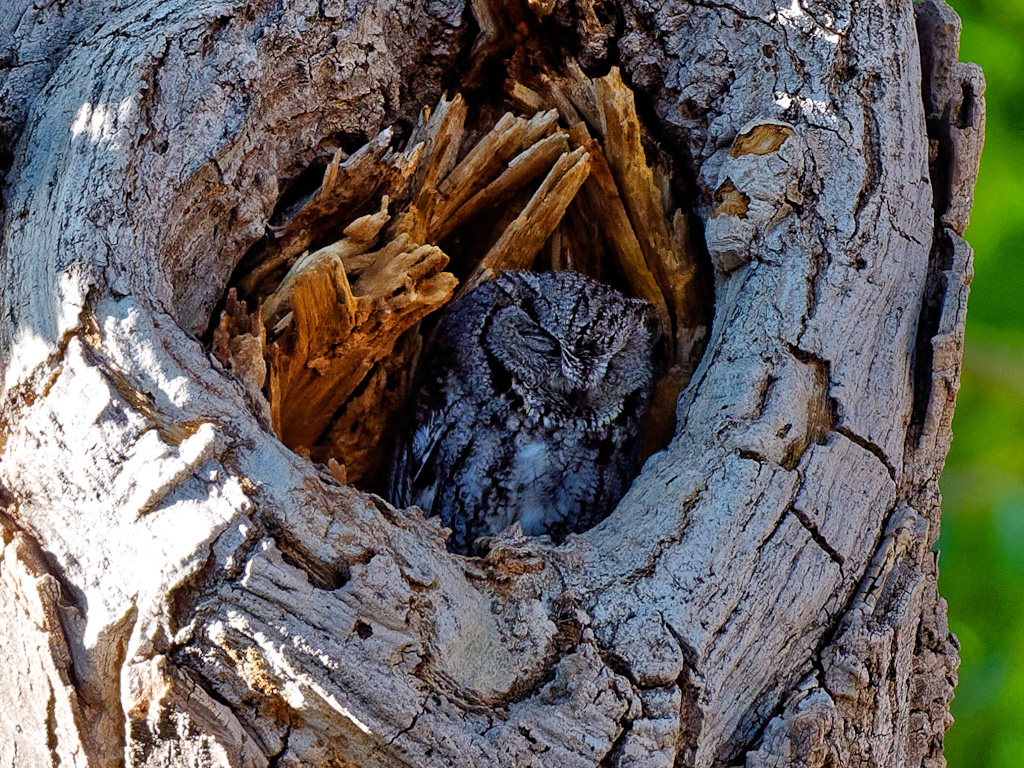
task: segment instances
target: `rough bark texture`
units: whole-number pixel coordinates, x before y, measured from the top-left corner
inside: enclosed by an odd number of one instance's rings
[[[11,0],[0,24],[0,160],[6,170],[0,241],[4,528],[0,577],[0,764],[22,766],[683,766],[939,766],[958,659],[936,588],[940,476],[957,387],[972,252],[963,240],[984,128],[983,81],[976,67],[957,63],[959,22],[942,0],[823,0],[807,3],[531,3],[578,39],[583,63],[618,62],[666,144],[688,168],[715,273],[716,310],[707,352],[678,405],[677,436],[649,461],[616,512],[601,525],[557,548],[507,537],[481,562],[447,554],[437,524],[349,487],[282,446],[251,412],[245,391],[198,343],[236,263],[263,233],[286,184],[342,144],[353,148],[432,103],[475,44],[471,9],[454,2],[145,0],[44,4]],[[499,44],[483,35],[473,51]]]

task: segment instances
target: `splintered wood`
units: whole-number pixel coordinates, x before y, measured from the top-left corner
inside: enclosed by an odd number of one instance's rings
[[[284,443],[311,447],[379,361],[391,352],[399,336],[450,298],[457,282],[454,276],[443,271],[449,260],[438,247],[413,243],[407,235],[402,235],[368,256],[365,269],[352,284],[339,258],[320,259],[295,279],[284,302],[291,308],[274,330],[277,339],[269,345],[272,424]]]
[[[675,400],[688,379],[704,316],[695,284],[696,266],[683,212],[668,213],[665,174],[647,162],[632,94],[616,71],[592,81],[576,68],[563,79],[543,78],[537,90],[512,82],[509,99],[533,117],[505,114],[474,143],[467,125],[468,107],[458,94],[422,115],[401,152],[393,149],[390,128],[348,157],[340,150],[329,164],[318,189],[270,229],[265,247],[245,262],[214,335],[213,352],[240,377],[246,395],[286,445],[330,466],[333,476],[372,487],[382,482],[392,434],[412,383],[412,372],[423,343],[418,323],[451,299],[460,280],[460,294],[508,269],[574,269],[610,283],[617,281],[654,306],[665,337],[668,364],[657,389],[644,455],[665,444],[673,426]]]

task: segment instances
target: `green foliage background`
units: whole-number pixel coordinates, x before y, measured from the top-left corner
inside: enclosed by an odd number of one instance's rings
[[[950,625],[961,641],[960,683],[951,709],[956,721],[946,736],[946,752],[949,768],[1018,768],[1024,764],[1024,450],[1024,253],[1024,129],[1024,0],[950,0],[964,22],[960,59],[982,64],[987,82],[987,135],[968,238],[975,250],[975,277],[971,287],[962,385],[953,426],[955,437],[941,484],[944,495],[940,590],[949,602]]]

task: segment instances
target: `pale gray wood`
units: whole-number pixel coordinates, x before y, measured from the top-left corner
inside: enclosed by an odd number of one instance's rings
[[[38,7],[16,1],[0,36],[12,49],[0,62],[2,139],[9,152],[0,246],[3,449],[0,478],[8,491],[0,601],[2,629],[0,765],[295,766],[345,761],[359,766],[642,766],[939,765],[957,659],[937,585],[938,485],[958,383],[971,255],[963,239],[985,122],[980,71],[956,62],[958,26],[942,0],[892,5],[873,0],[694,5],[623,0],[621,36],[598,27],[584,47],[598,59],[610,44],[669,147],[690,165],[715,273],[715,316],[707,353],[680,402],[678,434],[667,449],[651,457],[615,515],[556,549],[510,535],[482,563],[447,555],[437,524],[336,482],[261,430],[240,388],[196,342],[239,257],[261,235],[285,183],[343,141],[354,146],[437,99],[441,79],[470,42],[467,11],[460,3],[151,1],[83,3]],[[730,157],[734,137],[755,125],[780,123],[796,131],[775,153]],[[714,192],[727,178],[752,201],[745,220],[715,216]],[[928,78],[923,98],[919,28]]]

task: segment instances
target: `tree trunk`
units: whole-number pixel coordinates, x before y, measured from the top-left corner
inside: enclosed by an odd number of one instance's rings
[[[942,0],[713,3],[559,0],[549,20],[590,69],[617,63],[657,137],[687,172],[714,273],[714,316],[703,359],[678,403],[675,439],[650,459],[611,518],[558,547],[514,537],[499,541],[484,560],[447,554],[438,524],[344,484],[286,448],[254,413],[244,391],[199,342],[239,260],[264,234],[287,183],[343,145],[356,147],[388,125],[405,126],[484,51],[512,43],[487,37],[486,4],[315,0],[264,2],[157,0],[8,1],[0,32],[0,163],[7,170],[0,220],[3,534],[0,592],[0,764],[18,766],[736,766],[940,766],[958,660],[936,585],[939,487],[959,377],[971,252],[963,240],[984,130],[983,80],[977,67],[957,63],[959,22]],[[788,131],[782,145],[739,151],[735,142],[763,125]]]

